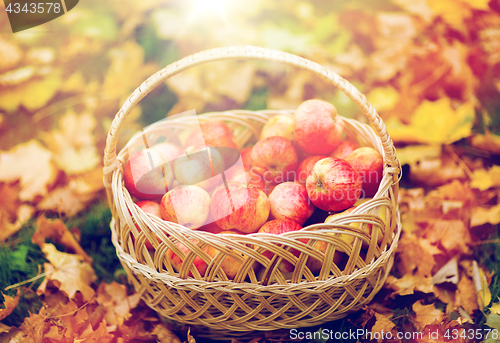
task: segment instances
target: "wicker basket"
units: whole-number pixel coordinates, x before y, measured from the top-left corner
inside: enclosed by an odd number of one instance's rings
[[[394,254],[401,231],[397,197],[400,168],[393,143],[376,111],[360,92],[337,74],[309,60],[284,52],[251,46],[212,49],[192,55],[170,65],[153,75],[137,88],[124,104],[114,119],[108,134],[104,158],[104,181],[113,218],[111,223],[112,237],[119,258],[137,292],[150,307],[169,320],[199,328],[207,328],[205,334],[218,339],[229,339],[239,333],[315,326],[322,323],[344,317],[370,301],[383,285],[393,262]],[[343,118],[344,131],[361,145],[375,147],[384,157],[384,173],[378,192],[372,199],[359,206],[350,214],[336,218],[329,223],[312,225],[301,230],[281,235],[254,234],[248,235],[219,235],[189,229],[147,214],[137,207],[123,184],[123,166],[128,157],[127,148],[116,155],[116,147],[120,128],[133,107],[149,92],[170,77],[199,64],[226,59],[250,59],[276,61],[310,71],[340,89],[361,108],[376,129],[351,119]],[[261,128],[268,119],[277,114],[293,115],[293,111],[255,111],[234,110],[225,112],[209,113],[198,116],[200,120],[224,120],[233,128],[240,148],[253,135],[258,138]],[[234,280],[228,280],[219,265],[227,255],[243,263]],[[165,256],[169,248],[185,259],[179,274],[175,272]],[[315,258],[325,262],[319,275],[313,275],[306,265],[307,258]],[[296,266],[292,275],[283,275],[276,266],[281,257]],[[192,264],[195,257],[201,257],[209,266],[205,277],[200,277]],[[332,262],[335,249],[343,251],[349,256],[345,265],[339,266]],[[266,277],[259,279],[252,266],[256,260],[265,270]],[[335,233],[349,234],[355,237],[353,246],[346,244]],[[202,250],[209,244],[221,252],[213,259]],[[325,253],[312,248],[317,241],[325,241],[330,245]],[[192,250],[186,256],[176,248],[175,244],[180,241]],[[264,250],[273,251],[277,257],[272,262],[262,256]],[[292,247],[300,251],[299,258],[289,252]],[[147,240],[155,247],[150,253],[145,246]],[[195,277],[187,277],[190,269]],[[368,230],[369,225],[380,230]]]

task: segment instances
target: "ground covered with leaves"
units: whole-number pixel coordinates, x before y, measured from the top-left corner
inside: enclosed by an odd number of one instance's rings
[[[403,170],[399,198],[403,230],[394,265],[385,286],[368,307],[343,319],[300,332],[364,330],[370,333],[388,332],[408,334],[391,340],[368,334],[363,340],[405,342],[446,342],[499,341],[500,319],[500,231],[500,0],[400,0],[304,1],[296,0],[227,2],[224,9],[215,10],[194,1],[154,0],[137,1],[87,0],[59,19],[25,32],[9,35],[8,21],[0,21],[0,212],[0,341],[13,342],[159,342],[203,341],[187,334],[187,329],[175,332],[140,300],[128,284],[110,239],[110,214],[103,190],[102,161],[106,133],[118,108],[139,84],[162,67],[192,53],[217,46],[250,44],[288,51],[320,63],[352,82],[378,110],[395,142]],[[318,98],[334,103],[340,115],[366,122],[359,109],[344,94],[333,89],[308,73],[273,63],[228,61],[198,67],[180,74],[160,85],[132,111],[120,134],[119,149],[139,129],[169,115],[193,109],[198,113],[232,109],[293,109],[305,99]],[[253,341],[290,341],[288,331],[275,337],[263,336]],[[305,341],[326,342],[327,338],[317,335]],[[356,342],[347,336],[339,341]]]

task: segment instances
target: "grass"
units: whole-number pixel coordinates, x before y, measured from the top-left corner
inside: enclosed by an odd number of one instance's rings
[[[79,227],[81,234],[81,246],[93,259],[93,265],[97,278],[97,285],[102,281],[109,283],[115,280],[121,282],[125,273],[117,257],[115,249],[111,241],[111,232],[109,226],[111,215],[107,202],[100,201],[93,204],[87,210],[80,212],[77,216],[64,220],[69,228]],[[31,238],[36,229],[36,220],[32,219],[22,227],[18,233],[10,238],[0,246],[0,289],[5,295],[15,296],[18,288],[5,291],[6,287],[32,278],[43,272],[43,263],[48,262],[39,247],[31,242]],[[30,313],[38,313],[42,303],[35,291],[44,278],[42,277],[32,284],[28,284],[20,288],[22,292],[19,304],[11,314],[1,321],[4,325],[13,326],[19,326]],[[56,245],[59,250],[64,251],[62,246]],[[0,304],[4,300],[0,294]],[[48,218],[56,215],[47,214]]]

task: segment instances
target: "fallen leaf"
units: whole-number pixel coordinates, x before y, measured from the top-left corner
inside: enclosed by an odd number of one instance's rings
[[[74,191],[71,187],[67,185],[65,186],[57,188],[44,197],[44,199],[39,203],[37,207],[42,210],[51,210],[66,214],[68,216],[72,216],[82,210],[87,206],[90,201],[94,199],[94,193],[86,194],[79,194]]]
[[[472,208],[472,213],[471,222],[470,226],[473,227],[489,223],[493,225],[500,223],[500,204],[496,205],[488,208],[479,206]]]
[[[371,330],[371,334],[375,335],[375,333],[379,333],[377,341],[379,343],[383,341],[384,341],[384,337],[380,334],[383,332],[386,333],[390,332],[395,328],[395,324],[385,316],[375,312],[376,321]]]
[[[422,328],[428,324],[432,324],[437,322],[441,322],[443,318],[443,312],[440,310],[435,308],[434,304],[427,305],[423,305],[420,300],[413,304],[412,308],[416,315],[414,320],[418,327]]]
[[[5,318],[12,313],[12,312],[16,307],[17,306],[20,299],[21,293],[19,288],[16,297],[12,297],[4,294],[0,292],[4,298],[4,303],[2,304],[6,307],[0,310],[0,320],[4,319]]]
[[[483,270],[479,268],[476,261],[473,261],[473,274],[472,274],[474,285],[476,290],[477,300],[478,305],[481,310],[488,306],[491,301],[491,293],[488,282],[484,274]]]
[[[37,294],[41,295],[45,292],[48,282],[52,281],[54,285],[67,295],[72,300],[78,290],[82,293],[84,301],[88,301],[96,294],[90,285],[97,279],[90,264],[86,262],[82,262],[82,257],[78,255],[69,254],[58,251],[53,244],[43,244],[42,249],[50,263],[44,263],[46,276],[44,280],[37,290]]]
[[[137,293],[127,296],[127,290],[125,285],[118,284],[116,281],[109,284],[102,282],[97,291],[97,296],[96,300],[101,306],[104,311],[104,317],[109,325],[116,325],[121,326],[125,320],[129,319],[133,315],[129,312],[138,305],[141,296]]]
[[[454,284],[458,284],[458,260],[456,256],[451,259],[433,276],[432,281],[433,285],[442,283],[446,282],[450,282]]]
[[[49,186],[55,181],[56,175],[56,170],[51,161],[53,156],[51,152],[45,148],[36,140],[31,141],[15,146],[11,151],[0,153],[0,181],[10,182],[20,180],[21,189],[19,193],[19,199],[22,201],[33,201],[37,195],[43,196],[47,195]]]
[[[388,286],[395,291],[398,295],[404,296],[405,295],[414,294],[414,290],[426,293],[432,293],[433,291],[432,279],[429,277],[425,277],[418,275],[406,274],[398,279],[391,275],[389,275],[386,282]]]
[[[449,253],[454,252],[458,252],[466,254],[470,253],[470,249],[468,245],[471,241],[470,232],[462,220],[446,220],[438,219],[433,222],[426,232],[424,237],[428,238],[431,243],[435,244],[440,243]]]
[[[19,108],[19,106],[23,106],[27,109],[33,111],[41,108],[47,104],[57,92],[60,88],[62,81],[60,73],[56,71],[52,71],[45,76],[41,77],[32,78],[25,82],[11,87],[2,87],[0,94],[0,108],[2,108],[9,112],[13,112]]]
[[[397,102],[399,98],[399,93],[394,87],[390,86],[384,87],[378,87],[373,89],[366,95],[367,99],[374,107],[379,113],[383,113],[386,111],[393,109]],[[400,148],[397,152],[399,159]]]
[[[421,238],[412,233],[405,233],[402,237],[398,245],[399,259],[398,268],[403,275],[407,274],[418,275],[422,277],[431,275],[431,271],[436,263],[433,255],[441,254],[442,252],[435,246],[430,244]]]
[[[473,314],[474,311],[478,309],[477,299],[476,294],[476,290],[473,282],[470,278],[465,275],[462,275],[457,287],[455,306],[457,307],[462,306],[469,315]]]
[[[488,170],[482,169],[478,169],[473,171],[471,183],[471,187],[479,189],[481,191],[483,191],[493,187],[500,187],[500,166],[494,166]]]
[[[452,105],[450,98],[442,98],[433,102],[425,100],[415,111],[412,115],[408,125],[403,124],[397,117],[391,117],[386,121],[386,125],[394,141],[398,142],[436,144],[449,144],[470,135],[474,118],[474,102],[469,102],[465,103],[455,109]]]
[[[476,147],[476,148],[488,151],[494,154],[500,154],[500,136],[487,132],[483,135],[478,134],[473,136],[471,142],[472,146]]]
[[[407,164],[411,167],[424,160],[440,158],[442,150],[441,145],[411,145],[406,147],[397,149],[397,156],[401,164],[402,165]]]
[[[59,219],[51,220],[53,219],[47,219],[44,215],[37,218],[37,229],[33,235],[31,240],[41,248],[43,248],[47,239],[51,239],[56,243],[61,244],[72,252],[81,256],[83,261],[92,263],[92,258],[88,256],[75,239],[64,223]]]
[[[42,137],[47,146],[54,152],[54,159],[58,166],[69,175],[83,173],[95,169],[99,163],[101,159],[97,153],[97,149],[94,143],[94,136],[93,131],[96,125],[94,117],[89,113],[85,113],[78,115],[71,109],[60,119],[59,128],[48,133],[44,133]]]
[[[12,235],[19,231],[24,224],[31,218],[34,212],[34,208],[29,205],[24,204],[19,206],[16,213],[17,217],[14,223],[13,223],[0,212],[0,242],[5,240]]]

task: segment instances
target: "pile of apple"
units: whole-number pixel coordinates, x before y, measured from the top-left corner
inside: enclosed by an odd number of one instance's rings
[[[142,211],[193,230],[201,230],[217,234],[247,234],[258,233],[279,234],[299,230],[304,226],[328,221],[335,217],[351,212],[360,199],[374,196],[379,187],[383,171],[383,158],[375,149],[368,147],[359,147],[357,143],[345,139],[342,123],[333,104],[320,100],[309,100],[302,103],[297,109],[294,116],[278,115],[269,119],[262,129],[260,138],[254,145],[238,151],[231,129],[223,121],[204,121],[200,126],[203,137],[194,133],[188,136],[182,144],[169,142],[160,143],[131,155],[124,169],[124,184],[130,194],[137,199],[136,204]],[[233,279],[237,273],[241,264],[227,255],[220,267],[229,279]],[[198,273],[202,278],[205,274],[208,266],[200,257],[196,257],[188,276]],[[178,272],[182,267],[183,260],[169,249],[166,255],[173,268]],[[319,273],[324,262],[309,257],[306,266],[314,273]],[[293,264],[283,259],[278,267],[284,273],[293,272]],[[319,240],[313,247],[324,253],[329,244]],[[215,257],[220,251],[208,245],[204,250],[210,257]],[[345,256],[338,247],[333,262],[340,264]],[[354,236],[346,234],[338,235],[347,244],[353,244]],[[189,249],[179,242],[176,247],[187,256]],[[234,161],[234,151],[241,160],[243,168],[238,168]],[[274,254],[261,248],[262,255],[271,260]],[[152,250],[154,246],[147,240],[146,247]],[[298,257],[299,252],[294,249],[289,250]]]

